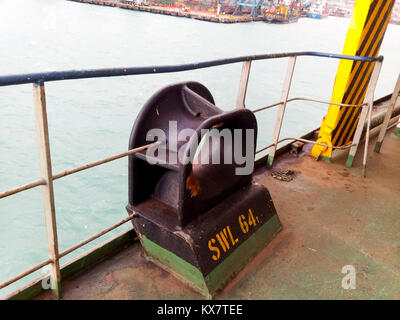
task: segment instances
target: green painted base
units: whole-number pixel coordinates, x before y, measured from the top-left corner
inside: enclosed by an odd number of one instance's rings
[[[268,166],[272,167],[274,159],[274,157],[273,157],[269,155],[268,154],[267,161]]]
[[[331,157],[321,156],[319,156],[318,160],[321,160],[328,163],[332,163]]]
[[[63,299],[62,298],[61,281],[56,281],[54,285],[53,292],[54,295],[57,300]]]
[[[366,165],[363,165],[362,170],[362,177],[366,177]]]
[[[150,240],[146,236],[142,236],[141,242],[147,254],[149,259],[169,272],[173,274],[209,299],[211,298],[219,291],[238,273],[243,269],[248,262],[276,236],[282,228],[281,223],[277,215],[274,215],[249,238],[245,241],[223,261],[208,274],[205,277],[196,267],[177,256],[173,253],[163,248]]]
[[[395,136],[400,138],[400,128],[398,127],[396,127],[394,134]]]
[[[354,156],[350,155],[349,155],[346,162],[346,166],[348,167],[352,167],[354,159]]]
[[[177,256],[173,253],[165,249],[148,239],[146,236],[142,235],[141,243],[145,250],[145,255],[146,259],[154,263],[163,269],[172,274],[195,290],[203,295],[208,299],[213,298],[209,293],[205,280],[199,269]]]
[[[375,152],[379,153],[382,145],[382,142],[377,141],[374,149]]]

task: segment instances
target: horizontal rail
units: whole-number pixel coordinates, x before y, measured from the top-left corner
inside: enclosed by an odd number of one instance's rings
[[[400,121],[396,121],[398,122],[395,122],[388,126],[387,129],[388,130],[398,125],[399,123],[400,125]]]
[[[136,148],[130,150],[122,153],[93,162],[73,169],[64,171],[57,174],[53,175],[53,180],[55,180],[75,173],[84,170],[115,160],[125,157],[144,150],[152,147],[155,146],[162,144],[162,141],[156,141],[156,142]]]
[[[163,141],[156,141],[156,142],[136,148],[127,151],[113,156],[78,167],[74,169],[65,171],[61,173],[57,174],[52,177],[53,180],[87,169],[136,153],[154,146],[160,145]],[[67,255],[77,249],[83,246],[120,226],[133,219],[133,215],[128,217],[96,234],[70,248],[64,251],[58,255],[57,260]],[[1,289],[40,269],[40,268],[53,262],[49,259],[27,270],[0,284],[0,289]],[[44,178],[14,189],[9,190],[0,194],[0,198],[3,198],[19,192],[45,184]]]
[[[27,190],[34,188],[41,185],[45,185],[45,183],[46,183],[44,179],[40,179],[38,180],[37,180],[19,187],[5,191],[5,192],[0,193],[0,199],[3,198],[7,197],[14,194]]]
[[[307,101],[325,104],[331,105],[335,105],[345,107],[352,107],[356,108],[361,107],[368,105],[367,103],[357,104],[350,104],[338,103],[327,101],[316,99],[300,97],[298,97],[294,98],[288,99],[288,102],[297,101]]]
[[[270,148],[275,145],[274,142],[273,144],[267,145],[267,146],[262,148],[262,149],[257,150],[255,153],[256,154],[260,153]]]
[[[287,102],[300,101],[307,101],[325,104],[331,105],[335,105],[345,107],[354,107],[354,108],[358,107],[362,107],[367,105],[367,103],[359,104],[355,105],[349,104],[337,103],[321,100],[309,98],[301,97],[295,97],[297,98],[292,98],[287,100]],[[279,105],[283,103],[284,102],[278,102],[273,104],[258,108],[259,109],[250,110],[254,113],[268,109]]]
[[[307,143],[310,143],[327,147],[334,149],[346,149],[351,147],[355,145],[356,144],[352,144],[341,146],[334,146],[321,143],[311,140],[304,139],[300,138],[293,138],[289,137],[289,138],[280,139],[278,143],[289,140],[294,141],[299,141]]]
[[[134,218],[133,214],[110,227],[92,236],[72,247],[60,253],[58,258],[61,258],[67,255],[77,249],[104,235],[105,234],[130,221]],[[34,272],[51,263],[53,261],[50,259],[42,262],[17,275],[10,279],[0,284],[0,290],[15,282]]]
[[[73,169],[64,171],[59,173],[52,176],[52,181],[75,173],[84,170],[115,160],[125,157],[144,150],[151,147],[156,146],[162,143],[162,141],[156,141],[156,142],[136,148],[130,150],[113,156],[109,157],[81,166],[77,167]],[[19,187],[12,189],[6,191],[0,194],[0,199],[38,186],[46,184],[43,178],[39,180],[35,181]]]
[[[315,142],[315,141],[303,139],[304,138],[286,138],[279,141],[277,142],[279,143],[285,140],[303,141],[301,142],[316,144],[337,149],[346,149],[356,145],[355,144],[351,144],[339,147],[331,146]],[[373,129],[382,124],[386,112],[382,112],[374,117],[371,122],[371,129]],[[274,145],[272,144],[265,146],[261,149],[256,151],[256,154],[264,151],[268,149]],[[393,116],[394,117],[399,116],[400,112],[400,108],[394,109]],[[390,125],[388,128],[389,129],[395,126],[400,123],[400,119]],[[374,102],[383,102],[379,99]],[[386,99],[391,96],[389,94],[386,98]],[[365,127],[364,130],[366,129]]]
[[[25,271],[2,283],[0,285],[0,289],[2,289],[7,286],[34,272],[51,263],[52,262],[51,259],[49,259],[45,261],[32,267]]]
[[[193,63],[177,65],[136,67],[118,68],[90,69],[83,70],[53,71],[49,72],[11,75],[0,76],[0,86],[5,86],[32,83],[39,83],[53,81],[107,77],[135,75],[154,74],[186,71],[224,65],[247,61],[251,61],[291,57],[305,56],[322,57],[337,59],[343,59],[356,61],[369,62],[382,61],[384,56],[372,57],[366,57],[308,51],[301,52],[279,53],[244,56],[232,58],[222,59]]]
[[[346,149],[351,147],[355,145],[356,144],[352,144],[341,146],[333,146],[325,144],[320,143],[312,140],[309,140],[301,138],[297,138],[287,137],[289,138],[285,138],[278,141],[278,143],[289,140],[292,141],[299,141],[303,142],[308,143],[319,145],[327,147],[334,149]],[[271,144],[267,146],[262,148],[262,149],[256,151],[256,155],[257,154],[266,150],[270,148],[276,144]]]
[[[281,105],[281,104],[285,102],[280,101],[282,102],[273,103],[275,104],[267,105],[268,106],[257,108],[259,109],[251,110],[254,114],[255,113],[261,111],[277,106]]]
[[[85,245],[98,238],[111,231],[133,219],[134,215],[132,215],[128,217],[113,225],[94,235],[79,243],[68,249],[64,251],[59,254],[59,258],[61,258],[76,250]]]

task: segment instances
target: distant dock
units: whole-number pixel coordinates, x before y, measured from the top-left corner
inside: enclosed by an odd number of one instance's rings
[[[211,12],[191,11],[185,11],[181,9],[176,8],[159,6],[149,5],[139,5],[129,4],[113,1],[89,0],[67,0],[82,3],[114,7],[119,7],[119,8],[137,11],[143,11],[153,13],[194,19],[218,23],[238,23],[256,21],[263,21],[263,16],[256,17],[252,17],[248,15],[235,16],[231,15],[227,15],[223,14],[217,15]]]

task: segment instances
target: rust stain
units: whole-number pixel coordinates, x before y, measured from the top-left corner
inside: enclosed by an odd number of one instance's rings
[[[111,280],[111,276],[108,272],[108,274],[106,274],[105,279],[106,284],[109,284]]]
[[[224,122],[219,122],[221,123],[218,123],[212,126],[212,128],[218,128],[224,125]]]
[[[197,196],[199,192],[200,188],[200,187],[199,183],[194,174],[193,171],[192,171],[186,180],[186,189],[191,191],[191,196],[192,198]]]

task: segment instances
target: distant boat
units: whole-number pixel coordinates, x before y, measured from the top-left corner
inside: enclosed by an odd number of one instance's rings
[[[290,23],[297,22],[299,18],[299,17],[298,13],[292,10],[285,5],[281,3],[278,5],[272,5],[265,11],[264,16],[264,21],[268,23]]]
[[[307,14],[308,19],[309,18],[318,19],[322,19],[327,17],[329,13],[329,9],[326,5],[325,7],[325,2],[318,0],[320,1],[314,1],[312,5],[310,6],[309,11]]]
[[[349,9],[345,8],[341,8],[337,7],[339,8],[332,9],[329,14],[329,15],[333,16],[342,17],[350,17],[352,13],[353,12]]]
[[[318,13],[313,13],[309,12],[307,15],[308,18],[318,19],[322,19],[326,17],[327,16],[322,15],[324,14]]]
[[[270,13],[264,15],[264,22],[271,23],[283,23],[281,24],[287,23],[291,23],[298,22],[299,17],[297,16],[287,15],[289,16],[285,17],[280,15],[268,14]]]

